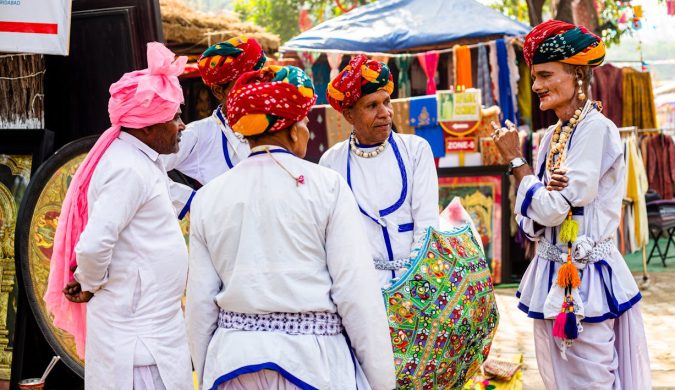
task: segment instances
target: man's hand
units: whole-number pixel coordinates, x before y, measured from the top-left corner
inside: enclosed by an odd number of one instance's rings
[[[552,172],[551,179],[546,188],[547,190],[552,191],[561,191],[568,186],[568,180],[569,180],[567,176],[565,176],[567,172],[566,169],[560,168]]]
[[[492,135],[496,145],[505,162],[508,163],[514,159],[522,156],[522,148],[520,143],[520,139],[518,131],[515,125],[511,122],[507,120],[506,123],[508,128],[499,127],[498,125],[493,122],[491,123],[495,131]]]
[[[71,281],[66,285],[62,291],[67,299],[72,302],[77,303],[85,303],[89,301],[93,297],[93,293],[86,291],[82,291],[80,283],[76,281]]]

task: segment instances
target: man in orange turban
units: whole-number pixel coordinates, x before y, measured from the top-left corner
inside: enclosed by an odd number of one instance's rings
[[[427,141],[415,135],[401,134],[392,131],[393,108],[390,97],[394,87],[390,71],[386,64],[359,55],[353,58],[350,62],[328,85],[328,101],[354,128],[349,138],[331,147],[322,157],[319,164],[334,169],[346,179],[359,205],[371,245],[371,251],[378,273],[380,285],[385,286],[391,278],[399,276],[415,242],[420,239],[429,226],[438,227],[438,179],[431,149]]]
[[[190,261],[186,309],[188,335],[193,361],[201,388],[246,390],[357,388],[390,389],[394,388],[394,365],[384,305],[369,254],[368,244],[354,199],[344,180],[334,172],[303,160],[309,138],[307,115],[316,98],[311,80],[299,68],[272,66],[243,74],[234,85],[227,103],[228,122],[247,138],[253,148],[248,158],[200,190],[193,203],[191,214]],[[344,333],[348,335],[354,350],[354,360]]]
[[[220,104],[210,117],[190,123],[182,135],[180,152],[163,158],[167,171],[175,169],[204,185],[214,178],[230,169],[248,156],[250,149],[248,144],[241,135],[232,130],[226,118],[226,105],[229,92],[239,76],[247,72],[262,68],[266,60],[262,47],[256,40],[245,36],[238,36],[228,40],[212,45],[199,58],[198,65],[203,81],[210,89]],[[184,205],[180,214],[181,219],[189,210],[190,202],[195,192],[171,194],[175,203]]]
[[[541,141],[538,161],[532,167],[524,160],[517,129],[498,128],[493,137],[505,161],[509,161],[516,184],[516,221],[530,240],[537,242],[537,253],[525,272],[518,290],[519,308],[534,320],[534,336],[538,367],[546,388],[571,389],[651,389],[649,361],[643,323],[639,307],[640,291],[615,242],[615,235],[621,219],[622,200],[626,191],[626,170],[623,145],[616,126],[601,113],[602,105],[588,98],[592,67],[602,63],[606,49],[601,39],[581,26],[550,20],[535,27],[525,38],[524,56],[532,71],[532,89],[539,97],[541,110],[553,110],[559,121],[550,127]]]

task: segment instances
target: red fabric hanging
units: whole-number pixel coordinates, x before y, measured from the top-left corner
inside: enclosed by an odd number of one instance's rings
[[[432,51],[428,52],[422,53],[417,54],[417,57],[425,74],[427,78],[427,84],[426,95],[436,94],[436,90],[435,75],[440,55],[437,51]]]

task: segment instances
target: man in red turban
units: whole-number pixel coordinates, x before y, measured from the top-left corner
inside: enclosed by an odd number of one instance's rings
[[[392,389],[394,385],[394,362],[384,306],[369,254],[368,244],[354,199],[346,183],[337,173],[303,160],[309,138],[307,115],[316,98],[311,80],[299,68],[272,66],[243,74],[234,85],[227,103],[228,122],[248,139],[252,148],[250,156],[226,173],[199,190],[191,210],[190,267],[187,292],[186,319],[192,357],[201,388],[253,390],[311,388],[357,388]],[[348,335],[355,352],[352,356],[344,334]]]
[[[210,89],[220,104],[210,117],[190,123],[183,133],[180,151],[173,155],[163,158],[167,171],[175,169],[204,185],[214,178],[230,169],[240,161],[246,158],[250,151],[249,145],[240,134],[232,130],[227,120],[227,101],[230,90],[239,76],[247,72],[262,68],[266,60],[262,47],[256,40],[245,36],[238,36],[228,40],[212,45],[199,58],[198,65],[203,81]],[[194,192],[173,194],[176,204],[183,204],[181,218],[188,212]]]
[[[601,113],[602,106],[588,98],[591,68],[602,63],[606,49],[601,39],[581,26],[550,20],[535,27],[525,38],[524,56],[532,71],[532,89],[539,97],[541,110],[553,110],[559,121],[549,128],[540,143],[539,160],[531,166],[524,160],[517,129],[498,128],[493,137],[505,161],[509,161],[516,184],[516,221],[530,240],[537,242],[537,253],[525,272],[518,290],[519,308],[534,320],[534,334],[538,368],[547,389],[650,389],[652,384],[643,323],[639,307],[640,291],[615,242],[615,235],[619,225],[623,198],[626,191],[626,170],[623,145],[616,126]]]
[[[429,226],[438,227],[438,185],[436,169],[430,146],[426,140],[415,135],[401,134],[392,131],[393,108],[390,97],[394,87],[390,70],[386,64],[358,55],[328,84],[328,102],[354,127],[349,138],[331,147],[322,157],[319,164],[336,170],[347,180],[359,205],[371,245],[371,253],[375,261],[381,287],[388,284],[390,279],[401,274],[402,264],[408,259],[414,243],[420,239]]]

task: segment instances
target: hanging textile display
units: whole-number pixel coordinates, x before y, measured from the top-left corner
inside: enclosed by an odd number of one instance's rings
[[[426,94],[429,95],[436,93],[436,85],[435,76],[439,58],[439,53],[436,51],[429,51],[431,52],[420,53],[416,55],[418,59],[427,79]]]
[[[321,106],[314,106],[309,112],[307,116],[311,126],[307,126],[310,132],[310,140],[313,142],[308,142],[305,159],[312,161],[318,162],[323,153],[328,149],[327,126],[327,105],[323,105]]]
[[[334,79],[339,74],[341,62],[342,62],[343,54],[341,53],[329,52],[331,53],[326,53],[327,58],[330,69],[330,80]]]
[[[303,66],[303,69],[308,76],[308,77],[313,78],[312,68],[315,63],[321,55],[321,53],[316,51],[307,51],[303,52],[299,52],[298,55],[301,62]]]
[[[499,87],[499,63],[497,57],[497,50],[495,41],[488,42],[489,52],[489,56],[490,76],[492,87],[492,94],[494,98],[494,104],[499,105],[500,92]]]
[[[645,246],[649,240],[647,212],[645,196],[648,190],[648,184],[646,171],[638,150],[636,137],[631,134],[625,141],[626,175],[626,197],[632,199],[632,203],[635,229],[634,230],[636,249]]]
[[[511,121],[517,125],[521,124],[520,123],[518,112],[518,102],[517,97],[519,93],[518,88],[518,84],[520,77],[516,56],[512,41],[505,41],[507,54],[507,60],[509,72],[510,87],[511,95],[511,100],[513,109],[513,113],[512,117],[515,118]]]
[[[347,139],[352,130],[352,125],[345,119],[343,115],[328,105],[326,111],[326,130],[329,148],[339,142]]]
[[[517,107],[520,114],[520,120],[521,124],[528,124],[532,130],[534,130],[532,120],[532,92],[530,84],[531,78],[530,69],[524,61],[518,64],[519,73],[521,76],[518,82]]]
[[[403,134],[415,134],[415,129],[410,124],[410,101],[407,99],[395,99],[391,101],[394,112],[393,117],[393,123],[395,126],[397,132]]]
[[[499,105],[503,114],[502,121],[508,120],[517,124],[516,114],[515,112],[511,80],[511,71],[508,62],[508,56],[506,44],[504,39],[498,39],[496,42],[496,50],[499,69],[498,77],[499,89]]]
[[[651,76],[649,72],[639,72],[630,68],[623,68],[623,103],[622,124],[624,127],[633,126],[644,129],[649,129],[656,128],[656,109],[655,107]]]
[[[435,95],[429,96],[421,96],[408,99],[410,107],[409,116],[409,121],[411,125],[415,130],[415,134],[427,140],[430,145],[435,158],[439,158],[445,156],[445,147],[443,131],[438,124],[437,111],[437,103]]]
[[[395,63],[398,69],[398,98],[406,98],[411,96],[411,85],[410,81],[409,70],[413,57],[411,56],[401,56],[395,58]]]
[[[453,58],[455,73],[454,71],[455,77],[454,76],[455,84],[455,89],[467,89],[473,87],[471,68],[472,70],[470,48],[462,45],[455,45],[453,48]]]
[[[318,61],[312,66],[312,71],[313,75],[312,77],[314,88],[317,98],[315,104],[327,104],[327,100],[326,93],[328,85],[331,79],[330,76],[330,70],[329,66],[326,62]]]
[[[489,107],[494,104],[492,93],[492,87],[490,78],[489,61],[486,47],[483,45],[478,46],[478,72],[477,70],[478,83],[477,87],[481,90],[482,96],[482,102],[485,106]]]
[[[459,388],[479,370],[481,365],[488,356],[499,318],[489,267],[484,254],[472,233],[470,225],[466,224],[449,232],[441,233],[429,227],[423,242],[406,273],[390,287],[383,291],[393,348],[398,388],[425,388],[442,389]]]
[[[591,95],[594,100],[600,100],[603,105],[603,114],[613,122],[618,127],[622,127],[623,103],[623,70],[610,64],[605,64],[600,66],[593,68],[593,77],[591,85]]]

